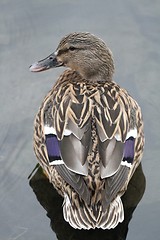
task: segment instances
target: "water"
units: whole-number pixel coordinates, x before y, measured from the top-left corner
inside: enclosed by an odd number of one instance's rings
[[[94,1],[79,1],[63,0],[59,1],[23,0],[0,0],[0,7],[0,107],[1,111],[0,118],[0,165],[0,240],[26,240],[57,239],[50,227],[50,219],[46,216],[46,212],[39,203],[29,184],[27,177],[35,166],[37,162],[32,149],[32,137],[34,117],[43,98],[52,86],[63,69],[54,70],[38,74],[32,74],[27,70],[30,64],[54,51],[61,37],[70,32],[77,31],[89,31],[101,37],[110,46],[114,55],[116,66],[115,80],[122,86],[126,88],[142,107],[145,125],[146,145],[143,160],[143,167],[147,181],[147,188],[144,196],[134,213],[129,226],[128,240],[140,240],[153,238],[158,239],[160,234],[159,225],[160,206],[159,169],[160,164],[158,160],[160,139],[159,121],[160,115],[159,107],[160,97],[160,83],[159,79],[160,71],[159,67],[160,53],[159,45],[160,39],[160,16],[159,12],[160,2],[147,0],[133,1]]]

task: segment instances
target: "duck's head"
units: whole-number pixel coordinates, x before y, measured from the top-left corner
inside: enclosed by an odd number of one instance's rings
[[[55,52],[51,54],[46,58],[35,63],[29,68],[33,72],[38,72],[50,69],[51,68],[63,66],[68,67],[78,72],[84,79],[92,81],[112,81],[112,76],[114,72],[114,63],[111,51],[110,50],[101,39],[89,33],[79,32],[81,33],[72,33],[64,37],[60,42]]]

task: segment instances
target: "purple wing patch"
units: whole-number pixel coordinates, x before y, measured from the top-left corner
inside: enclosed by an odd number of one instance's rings
[[[131,137],[127,139],[124,145],[124,149],[123,156],[124,156],[122,161],[123,163],[126,162],[131,165],[133,163],[134,155],[134,150],[135,138]]]
[[[45,135],[46,137],[46,145],[49,159],[49,163],[52,164],[54,164],[54,161],[57,160],[62,160],[60,152],[59,143],[57,138],[56,135],[52,134]]]

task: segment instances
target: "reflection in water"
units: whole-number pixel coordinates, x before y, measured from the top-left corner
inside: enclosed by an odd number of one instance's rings
[[[30,185],[35,193],[38,200],[43,207],[47,211],[47,215],[51,221],[51,226],[52,230],[56,233],[58,240],[88,240],[90,239],[95,240],[99,239],[110,240],[125,240],[127,235],[128,229],[128,225],[132,217],[132,215],[135,209],[142,197],[145,189],[145,177],[143,173],[141,164],[140,164],[129,183],[128,188],[122,198],[123,203],[125,211],[125,220],[121,223],[114,229],[108,230],[97,229],[93,230],[78,230],[74,229],[64,220],[62,210],[63,199],[56,191],[51,183],[49,183],[48,178],[44,174],[40,165],[37,170],[30,180]]]

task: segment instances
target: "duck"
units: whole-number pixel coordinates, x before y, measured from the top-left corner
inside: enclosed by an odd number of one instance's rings
[[[144,147],[144,134],[143,119],[141,109],[137,102],[129,94],[125,89],[121,87],[114,81],[113,76],[115,70],[115,66],[112,52],[102,39],[88,32],[75,32],[67,35],[62,38],[55,51],[45,58],[30,65],[30,72],[39,72],[62,66],[67,68],[60,76],[42,102],[34,121],[34,150],[37,158],[45,174],[56,190],[64,199],[62,208],[65,221],[69,223],[74,229],[86,229],[86,230],[98,228],[105,229],[113,229],[120,223],[124,221],[124,207],[121,198],[126,191],[129,182],[140,163],[142,158]]]

